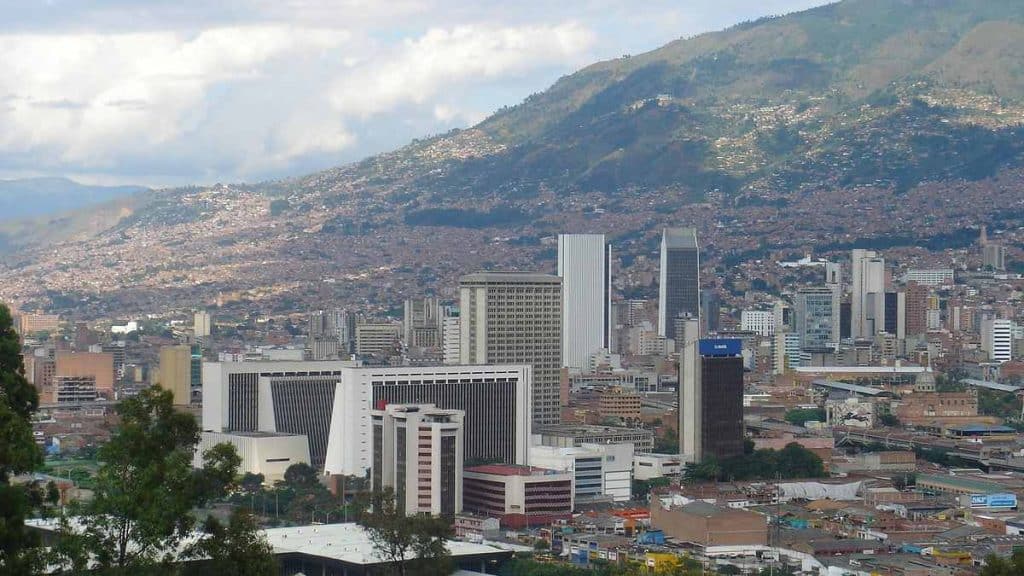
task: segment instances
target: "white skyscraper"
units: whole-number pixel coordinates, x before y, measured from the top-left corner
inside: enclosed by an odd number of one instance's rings
[[[982,321],[981,331],[982,341],[982,349],[988,353],[991,361],[1003,363],[1012,359],[1013,345],[1013,321],[1004,319],[987,319]]]
[[[558,276],[562,278],[563,294],[562,323],[563,328],[562,353],[562,363],[572,371],[578,372],[586,369],[591,354],[598,350],[610,348],[610,264],[611,250],[603,234],[563,234],[559,236],[558,263]]]
[[[852,257],[851,337],[856,338],[872,338],[885,328],[885,260],[872,251],[860,249],[853,249]]]

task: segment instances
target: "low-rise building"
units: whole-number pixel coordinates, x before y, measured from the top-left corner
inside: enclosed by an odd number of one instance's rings
[[[533,446],[530,450],[530,463],[538,467],[574,473],[574,500],[578,504],[599,499],[609,499],[615,501],[629,501],[632,495],[631,488],[631,478],[633,454],[633,444],[586,444],[577,448],[559,448],[547,446]]]
[[[293,464],[301,463],[310,464],[310,458],[308,438],[304,435],[264,432],[217,432],[203,431],[201,435],[199,444],[193,458],[193,467],[200,468],[203,464],[203,453],[217,444],[226,442],[233,445],[241,458],[239,473],[263,474],[266,482],[271,483],[278,480],[283,480],[285,471]]]
[[[503,526],[514,528],[543,525],[570,518],[573,510],[573,474],[521,465],[485,465],[464,469],[463,508],[467,512],[498,518]]]
[[[673,454],[655,454],[636,454],[633,459],[633,469],[634,479],[639,480],[648,480],[668,476],[675,476],[681,473],[683,469],[684,462],[681,456]]]
[[[666,535],[680,542],[696,544],[703,547],[745,545],[767,545],[768,529],[767,518],[763,515],[735,508],[718,506],[700,501],[675,506],[665,499],[653,497],[651,507],[651,523],[654,528],[663,530]]]

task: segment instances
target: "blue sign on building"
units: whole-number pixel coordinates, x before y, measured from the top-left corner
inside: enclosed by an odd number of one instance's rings
[[[699,352],[701,356],[737,356],[741,354],[742,350],[742,341],[739,339],[703,339],[699,341]]]
[[[1000,493],[996,494],[975,494],[971,495],[971,508],[1016,508],[1017,504],[1016,495],[1011,493]]]

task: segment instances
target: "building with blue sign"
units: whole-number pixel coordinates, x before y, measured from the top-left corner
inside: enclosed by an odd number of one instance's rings
[[[738,339],[703,339],[684,348],[681,355],[680,378],[680,429],[682,433],[681,451],[686,459],[695,462],[700,462],[710,457],[719,461],[743,454],[744,429],[743,422],[743,372],[742,341]]]

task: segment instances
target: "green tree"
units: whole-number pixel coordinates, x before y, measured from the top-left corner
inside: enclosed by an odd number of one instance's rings
[[[787,422],[797,426],[803,426],[808,421],[814,421],[823,422],[826,417],[824,409],[802,409],[798,408],[787,411],[784,418]]]
[[[394,492],[389,488],[381,492],[374,492],[371,496],[370,510],[362,515],[360,522],[367,530],[376,553],[387,565],[387,573],[392,575],[421,574],[449,574],[451,565],[450,553],[447,548],[447,541],[451,536],[451,526],[446,520],[425,515],[407,516],[397,506]]]
[[[265,478],[263,474],[254,474],[250,472],[246,472],[241,479],[240,484],[241,488],[248,492],[252,493],[259,492],[262,488]]]
[[[38,407],[38,396],[36,390],[25,378],[19,337],[14,330],[12,317],[8,308],[0,303],[0,573],[31,574],[38,572],[42,566],[38,538],[24,529],[24,521],[31,512],[32,506],[25,487],[11,484],[12,475],[29,472],[41,465],[42,458],[33,438],[30,417]]]
[[[308,464],[304,463],[296,463],[288,467],[285,472],[284,477],[285,484],[293,488],[308,487],[318,483],[319,476],[316,470]]]
[[[188,572],[197,576],[273,576],[279,573],[279,568],[270,545],[259,531],[253,516],[243,509],[234,509],[226,526],[213,517],[209,517],[204,527],[205,536],[187,550],[186,557],[208,560]]]
[[[154,386],[117,405],[120,423],[110,440],[100,451],[101,466],[96,476],[94,498],[75,510],[84,524],[80,530],[65,523],[59,552],[65,566],[77,571],[91,560],[102,573],[142,573],[165,569],[178,559],[178,545],[193,532],[195,523],[191,513],[193,508],[221,495],[233,487],[240,459],[231,444],[219,444],[203,453],[204,467],[198,471],[191,468],[192,455],[199,438],[198,425],[192,415],[174,409],[172,392]]]
[[[995,555],[989,555],[985,560],[985,565],[980,572],[980,576],[1024,576],[1024,551],[1016,550],[1009,559]]]

